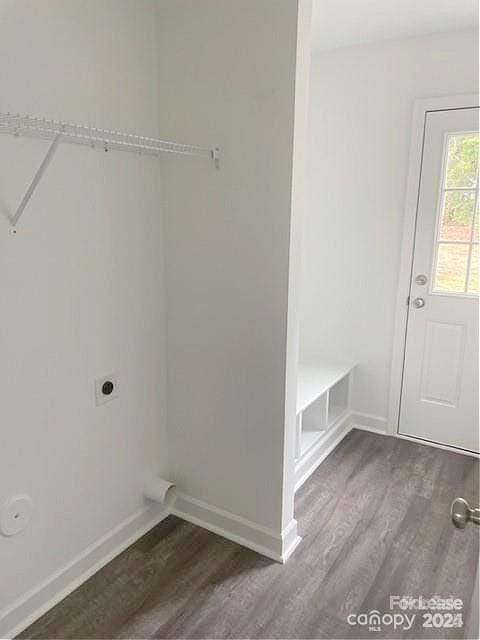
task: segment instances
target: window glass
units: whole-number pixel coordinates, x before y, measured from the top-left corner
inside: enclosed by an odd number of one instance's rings
[[[437,266],[435,280],[435,291],[464,293],[465,289],[469,247],[467,244],[440,243],[438,249]]]
[[[478,294],[478,166],[479,138],[478,133],[460,133],[446,136],[446,153],[445,170],[442,182],[441,203],[439,210],[439,222],[435,249],[434,292],[441,293],[468,294]]]
[[[469,242],[471,237],[472,221],[475,204],[475,191],[467,190],[469,191],[446,191],[444,197],[443,208],[440,231],[440,240],[449,241],[464,241]]]
[[[468,188],[475,187],[477,181],[478,159],[479,143],[478,134],[474,133],[469,133],[465,134],[452,134],[448,136],[447,142],[448,146],[447,155],[447,163],[445,184],[446,188]]]

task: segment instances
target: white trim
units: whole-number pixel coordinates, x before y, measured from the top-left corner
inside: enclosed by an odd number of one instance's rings
[[[391,434],[387,424],[387,419],[381,417],[363,413],[352,413],[351,418],[351,428],[383,435],[393,436],[396,438],[406,440],[418,444],[432,447],[455,453],[461,454],[480,459],[480,454],[467,450],[438,443],[424,439],[395,433]]]
[[[297,531],[297,521],[293,518],[290,523],[282,532],[282,545],[283,549],[281,562],[285,564],[302,540]]]
[[[325,432],[325,433],[296,464],[295,469],[295,491],[297,491],[330,453],[335,449],[352,428],[351,423],[351,413],[347,412]]]
[[[392,435],[396,434],[398,430],[400,407],[400,401],[408,310],[407,299],[409,295],[414,244],[417,209],[421,169],[424,135],[425,120],[427,112],[454,109],[478,107],[479,103],[478,96],[473,94],[416,100],[414,104],[405,206],[405,211],[399,273],[397,300],[396,306],[390,386],[387,432]]]
[[[0,638],[13,638],[68,595],[114,558],[151,529],[168,515],[166,511],[157,505],[143,508],[108,532],[101,538],[89,546],[63,567],[53,573],[39,584],[6,608],[0,612]]]
[[[297,534],[297,522],[293,518],[281,533],[257,524],[247,519],[182,493],[178,493],[176,502],[172,513],[180,518],[213,532],[241,545],[251,549],[278,562],[284,563],[293,552],[301,539]]]
[[[384,435],[390,435],[387,423],[387,419],[383,417],[365,413],[357,412],[352,412],[351,417],[351,424],[352,428],[356,428],[362,430]]]
[[[63,567],[53,573],[31,590],[0,612],[0,638],[13,638],[66,597],[109,562],[165,518],[171,513],[183,519],[220,535],[281,563],[286,562],[301,541],[297,533],[297,521],[292,519],[287,527],[280,533],[256,524],[236,515],[180,493],[175,504],[175,509],[167,511],[157,505],[145,507],[137,512],[85,549]]]
[[[424,439],[411,436],[394,433],[388,428],[387,419],[382,417],[364,413],[355,412],[351,414],[351,428],[383,435],[393,436],[397,438],[409,441],[418,444],[432,447],[456,453],[465,455],[479,459],[480,455],[474,452],[456,447],[445,445]]]
[[[301,266],[302,220],[304,213],[304,182],[306,166],[306,158],[307,130],[310,81],[309,77],[310,61],[310,32],[312,5],[312,0],[297,0],[296,11],[297,16],[293,113],[293,155],[291,163],[289,248],[288,255],[288,283],[287,298],[285,372],[284,389],[285,393],[284,406],[282,465],[281,528],[285,530],[294,517],[296,430],[296,409],[299,344],[299,322],[300,310],[299,297]]]

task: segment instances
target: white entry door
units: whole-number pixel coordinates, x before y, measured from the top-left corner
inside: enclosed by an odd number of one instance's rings
[[[437,443],[475,452],[479,451],[478,378],[478,168],[478,107],[426,112],[424,141],[411,279],[399,425],[399,433]]]

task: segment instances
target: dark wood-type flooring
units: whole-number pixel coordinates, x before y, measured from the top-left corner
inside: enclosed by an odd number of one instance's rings
[[[173,517],[167,518],[21,634],[22,638],[358,638],[450,638],[473,637],[463,629],[424,629],[418,621],[410,631],[393,631],[392,626],[377,632],[347,624],[347,615],[376,609],[383,613],[389,613],[389,595],[454,596],[463,599],[468,610],[475,579],[480,527],[471,525],[462,531],[455,529],[448,518],[451,499],[459,495],[478,505],[478,461],[473,458],[397,439],[353,430],[301,488],[296,497],[296,515],[303,540],[287,564],[282,566],[221,537]]]

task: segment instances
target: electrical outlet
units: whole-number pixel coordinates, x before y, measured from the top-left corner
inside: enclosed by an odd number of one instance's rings
[[[118,376],[114,373],[95,379],[95,397],[97,406],[114,399],[118,397]]]

